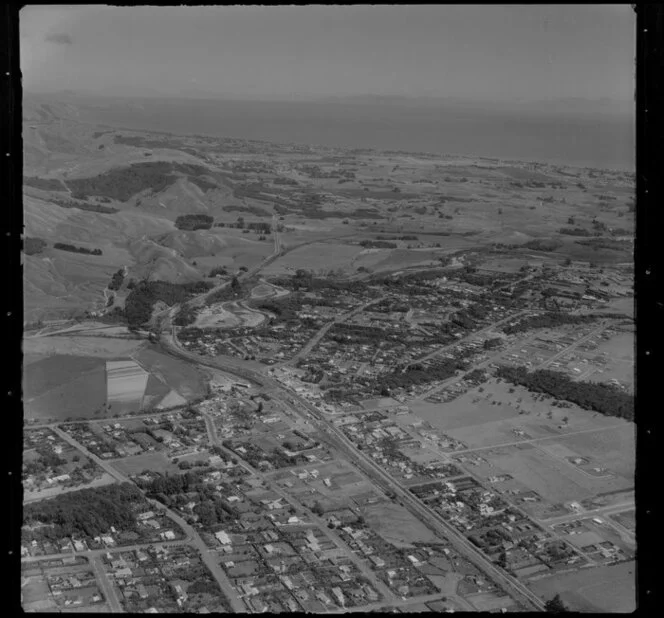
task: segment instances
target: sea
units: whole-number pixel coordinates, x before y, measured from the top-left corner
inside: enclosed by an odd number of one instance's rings
[[[633,114],[612,112],[541,111],[529,109],[502,107],[497,109],[448,105],[385,105],[369,103],[245,101],[200,99],[135,99],[130,102],[110,100],[80,107],[82,120],[122,128],[165,132],[181,135],[202,135],[345,148],[387,150],[440,155],[460,155],[547,163],[564,166],[631,171],[635,169],[635,120]]]

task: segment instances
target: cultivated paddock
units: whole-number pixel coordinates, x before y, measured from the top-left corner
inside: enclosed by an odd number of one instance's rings
[[[134,404],[140,406],[148,380],[149,374],[144,370],[134,361],[128,360],[124,361],[109,361],[106,363],[107,383],[107,399],[110,404],[116,403],[121,404]]]

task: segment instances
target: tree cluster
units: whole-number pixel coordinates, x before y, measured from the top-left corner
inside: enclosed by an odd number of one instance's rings
[[[85,198],[90,195],[104,196],[124,202],[138,193],[148,189],[154,194],[165,189],[176,180],[174,172],[197,175],[207,173],[206,169],[200,166],[190,164],[162,161],[135,163],[127,167],[116,168],[94,177],[68,180],[67,185],[72,191],[74,197]]]
[[[556,328],[564,325],[588,323],[597,320],[598,316],[592,315],[575,315],[552,311],[540,315],[527,317],[512,326],[508,325],[503,328],[503,332],[509,335],[522,332],[533,329],[544,328]]]
[[[36,177],[23,176],[23,184],[37,189],[48,191],[64,191],[65,188],[59,179],[47,179]]]
[[[403,370],[397,370],[386,376],[382,376],[376,381],[375,390],[383,396],[388,396],[393,390],[400,389],[406,389],[410,387],[435,381],[444,380],[455,375],[456,371],[465,368],[465,363],[455,359],[449,359],[445,361],[425,367],[418,365],[412,365]]]
[[[573,228],[560,228],[559,233],[561,234],[573,236],[590,237],[595,235],[595,233],[585,229],[578,227]]]
[[[47,247],[47,242],[39,238],[25,237],[23,241],[23,250],[26,255],[33,255],[41,253],[43,249]]]
[[[114,214],[120,211],[116,208],[99,205],[99,204],[83,202],[77,202],[70,200],[60,200],[51,198],[51,202],[63,208],[76,208],[81,210],[103,214]],[[110,201],[103,197],[101,201]]]
[[[213,285],[209,282],[199,282],[178,284],[162,281],[141,281],[134,286],[125,302],[125,316],[130,327],[138,327],[148,321],[151,315],[153,305],[159,300],[170,306],[184,302],[192,296],[209,290]]]
[[[48,525],[32,532],[33,538],[43,538],[49,540],[56,540],[74,535],[92,537],[108,532],[111,526],[126,530],[135,528],[134,507],[145,499],[142,494],[133,484],[123,483],[94,488],[90,488],[58,495],[52,499],[26,505],[24,509],[24,523],[28,525],[39,523]]]
[[[102,251],[97,248],[93,249],[89,249],[82,247],[78,247],[70,244],[58,242],[52,246],[56,249],[71,252],[84,254],[93,255],[97,256],[102,255]]]
[[[122,285],[125,276],[123,267],[118,270],[118,271],[113,274],[111,281],[107,287],[110,291],[117,291]]]
[[[361,247],[370,248],[376,248],[395,249],[397,248],[397,244],[393,242],[378,240],[373,241],[371,240],[364,240],[359,243]]]
[[[181,230],[192,231],[200,229],[211,229],[214,220],[212,216],[203,214],[187,214],[176,217],[175,226]]]
[[[611,385],[600,383],[575,381],[565,374],[548,370],[539,370],[529,373],[522,367],[514,367],[500,366],[496,372],[496,376],[504,379],[514,384],[521,385],[534,392],[544,393],[556,399],[564,400],[574,403],[583,409],[596,411],[604,415],[620,417],[630,421],[634,421],[634,397]]]

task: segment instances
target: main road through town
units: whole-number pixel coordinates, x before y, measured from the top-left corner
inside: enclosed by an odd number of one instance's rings
[[[399,501],[432,529],[448,539],[461,553],[467,557],[483,571],[488,574],[517,600],[529,609],[543,610],[544,602],[520,582],[494,565],[473,545],[444,519],[419,500],[404,487],[360,451],[355,446],[339,429],[325,419],[321,413],[312,405],[300,398],[293,390],[257,371],[249,368],[239,360],[228,358],[222,360],[206,358],[184,350],[179,346],[174,328],[169,323],[170,328],[164,328],[162,332],[161,345],[165,352],[192,363],[217,369],[240,377],[267,389],[276,398],[289,405],[292,410],[312,421],[317,430],[328,443],[344,455],[379,486],[395,495]]]

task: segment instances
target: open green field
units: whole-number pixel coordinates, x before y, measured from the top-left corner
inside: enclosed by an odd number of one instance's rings
[[[144,470],[151,470],[164,473],[176,474],[180,472],[179,468],[163,453],[152,452],[125,458],[113,462],[113,466],[119,471],[127,475],[132,475],[139,474]]]
[[[399,547],[412,547],[412,542],[442,542],[429,529],[402,506],[388,502],[383,502],[366,507],[362,512],[368,525],[382,536],[389,542]]]
[[[316,273],[320,271],[327,272],[338,269],[349,269],[354,259],[362,250],[361,246],[330,242],[319,242],[296,249],[275,261],[262,271],[266,276],[290,273],[298,269],[306,269]]]
[[[625,421],[584,410],[574,405],[569,408],[559,408],[552,406],[552,399],[531,393],[522,387],[490,381],[483,386],[485,392],[479,393],[478,389],[472,389],[460,398],[446,404],[429,404],[447,406],[457,405],[457,414],[462,415],[464,409],[458,402],[469,401],[469,420],[475,421],[462,424],[463,415],[457,422],[457,426],[445,431],[451,436],[463,442],[470,448],[474,448],[570,434],[575,432],[619,426],[631,426]],[[484,401],[483,409],[510,409],[514,411],[510,418],[505,412],[498,420],[487,419],[484,423],[478,422],[479,415],[471,406],[474,399],[478,399],[476,405]],[[521,430],[526,434],[521,437],[515,435],[514,430]],[[497,405],[490,405],[486,408],[487,400],[496,401]],[[519,410],[526,412],[520,415]]]
[[[585,473],[575,466],[531,444],[524,444],[482,451],[481,456],[492,464],[492,474],[508,473],[516,480],[536,492],[550,503],[560,503],[583,500],[599,493],[616,491],[633,487],[633,480],[615,476],[594,477]]]
[[[632,561],[611,566],[584,569],[571,573],[556,575],[538,580],[529,582],[529,587],[542,598],[548,600],[559,594],[565,604],[571,611],[597,613],[630,613],[636,610],[636,563]]]

